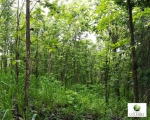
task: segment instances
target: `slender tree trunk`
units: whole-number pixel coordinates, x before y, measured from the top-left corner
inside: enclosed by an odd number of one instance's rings
[[[136,53],[135,48],[134,33],[134,28],[132,20],[132,6],[130,0],[127,0],[128,8],[129,19],[130,31],[130,39],[131,43],[130,44],[131,50],[132,64],[132,74],[133,86],[134,98],[134,102],[138,103],[139,102],[138,87],[137,71],[137,66]]]
[[[109,93],[109,89],[107,88],[109,88],[108,84],[109,76],[109,65],[108,67],[109,63],[107,55],[107,52],[106,54],[106,57],[105,66],[106,64],[105,69],[104,81],[105,89],[105,103],[108,104],[109,100],[109,95],[108,97]],[[107,116],[106,109],[105,107],[105,112],[104,116],[106,119]]]
[[[76,68],[77,64],[76,62],[75,53],[73,59],[73,63],[74,77],[74,82],[72,83],[77,83],[77,72]],[[73,39],[74,46],[73,47],[75,48],[72,48],[76,50],[77,48],[77,47],[76,43],[77,45],[76,41],[77,37],[77,33],[75,31],[75,35]]]
[[[7,52],[7,43],[5,37],[4,39],[4,72],[7,73],[7,56],[6,58]]]
[[[95,81],[93,81],[93,67],[94,69],[93,65],[94,66],[93,62],[94,64],[93,60],[90,65],[90,80],[92,85],[94,83],[95,85]]]
[[[19,0],[18,1],[17,14],[17,23],[16,30],[17,34],[15,42],[15,53],[16,61],[19,59],[18,45],[18,41],[19,39],[18,35],[19,27]],[[16,62],[15,66],[15,71],[16,77],[15,75],[16,79],[16,83],[18,83],[19,70],[18,66],[18,62]]]
[[[105,75],[104,79],[105,87],[105,99],[106,105],[108,102],[108,81],[109,77],[108,79],[109,70],[108,61],[109,63],[107,56],[106,57],[106,62]]]
[[[64,70],[64,75],[65,81],[64,80],[65,83],[65,87],[67,83],[66,83],[68,80],[67,76],[68,66],[68,59],[69,49],[68,47],[65,55],[65,59]]]
[[[113,55],[113,62],[115,63],[114,68],[114,72],[113,70],[114,74],[118,74],[115,76],[117,76],[116,80],[117,79],[115,82],[115,91],[117,98],[118,102],[120,99],[120,88],[119,79],[118,75],[119,77],[118,68],[118,63],[116,63],[117,59],[116,57],[117,51],[117,50],[115,47],[113,50],[114,57]],[[115,30],[110,30],[108,28],[109,34],[110,38],[111,37],[113,45],[114,44],[116,44],[118,40],[118,33],[117,35],[118,30],[117,26],[115,26]],[[115,31],[115,34],[114,32]]]
[[[149,105],[150,103],[150,83],[148,81],[146,86],[147,98],[147,105]]]
[[[3,69],[3,67],[2,62],[4,61],[0,60],[1,72]],[[1,56],[0,55],[0,57],[1,57]]]
[[[35,62],[36,65],[34,66],[36,66],[35,71],[36,80],[39,80],[38,79],[38,61],[39,63],[38,56],[38,45],[39,47],[38,42],[38,31],[37,33],[37,38],[36,49]],[[35,82],[37,83],[38,81]]]
[[[29,92],[30,78],[30,0],[26,0],[26,73],[25,88],[25,99],[24,97],[25,103],[26,108],[28,105],[28,100]]]

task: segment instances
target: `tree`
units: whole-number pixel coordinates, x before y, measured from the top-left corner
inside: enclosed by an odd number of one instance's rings
[[[134,102],[137,103],[139,102],[138,86],[137,71],[137,63],[136,54],[135,47],[134,32],[133,20],[132,15],[132,8],[133,10],[130,0],[127,0],[128,9],[129,19],[130,32],[130,36],[131,46],[130,44],[131,50],[132,64],[132,76],[133,84],[134,98]]]
[[[30,0],[26,0],[26,73],[25,88],[25,98],[24,99],[26,108],[28,106],[29,92],[30,78]]]
[[[133,24],[132,11],[133,7],[134,3],[133,5],[134,2],[132,2],[129,0],[127,0],[126,5],[124,1],[120,0],[113,0],[118,4],[123,6],[127,6],[128,9],[129,21],[130,37],[130,46],[131,50],[132,66],[132,76],[133,86],[134,98],[134,102],[139,102],[138,90],[138,86],[137,71],[137,63],[136,54],[135,47],[134,32],[134,28]]]
[[[1,39],[0,44],[2,56],[1,54],[2,63],[1,65],[3,66],[0,66],[4,68],[3,69],[5,72],[6,74],[8,65],[8,58],[10,46],[12,49],[11,42],[12,42],[11,39],[10,40],[12,33],[11,35],[11,30],[13,30],[12,23],[11,25],[11,20],[13,20],[12,17],[12,11],[11,7],[13,3],[12,1],[8,1],[4,0],[3,2],[2,0],[1,6],[2,10],[0,14],[0,20],[1,18],[0,22],[2,23],[1,26],[1,31],[0,31],[2,34],[0,36]]]

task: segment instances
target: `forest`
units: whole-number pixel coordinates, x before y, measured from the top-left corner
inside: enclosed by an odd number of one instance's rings
[[[134,120],[150,120],[150,0],[0,0],[0,120]],[[147,107],[147,117],[128,117],[128,103],[146,103]]]

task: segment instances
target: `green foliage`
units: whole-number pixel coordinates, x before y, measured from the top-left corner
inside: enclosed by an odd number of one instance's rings
[[[0,80],[2,84],[1,85],[1,93],[0,108],[1,109],[0,116],[4,119],[10,119],[13,117],[12,112],[12,108],[14,104],[12,100],[16,99],[14,100],[18,103],[19,111],[20,109],[20,114],[28,119],[47,119],[49,115],[53,118],[55,118],[59,119],[63,117],[72,115],[74,120],[79,119],[83,119],[87,116],[90,115],[94,118],[101,118],[108,119],[121,117],[120,118],[127,117],[123,115],[125,115],[127,111],[126,105],[127,105],[126,99],[122,98],[120,101],[116,101],[116,99],[112,97],[109,101],[109,104],[106,104],[102,94],[103,85],[91,85],[87,87],[88,86],[77,84],[72,86],[72,89],[64,88],[59,81],[54,80],[54,78],[49,79],[48,77],[44,76],[39,77],[38,82],[39,80],[38,84],[35,83],[36,79],[32,74],[31,78],[30,97],[30,107],[32,107],[28,110],[28,114],[26,116],[22,113],[23,99],[22,91],[23,86],[21,86],[23,82],[22,79],[25,79],[20,77],[20,80],[19,85],[17,89],[17,93],[14,93],[15,89],[15,84],[13,81],[10,86],[9,79],[15,79],[10,76],[5,77],[4,74],[3,74]],[[5,80],[5,82],[2,81]],[[113,104],[116,103],[116,105]]]
[[[129,39],[123,39],[125,40],[120,40],[120,41],[110,45],[113,49],[118,48],[122,47],[120,46],[124,46],[128,44],[129,44]]]
[[[15,88],[15,85],[13,80],[11,81],[10,81],[12,78],[12,76],[8,75],[10,76],[7,76],[3,73],[1,73],[0,82],[0,89],[1,87],[0,92],[0,104],[1,102],[0,107],[0,118],[2,118],[2,120],[9,119],[13,118],[12,117],[12,113],[11,115],[12,108],[13,96]]]
[[[18,9],[14,3],[6,0],[1,0],[0,5],[2,8],[0,11],[0,73],[0,117],[3,120],[10,120],[14,117],[20,116],[25,120],[68,119],[80,120],[93,119],[107,120],[116,119],[127,119],[127,102],[133,102],[132,82],[131,59],[130,55],[131,51],[129,40],[129,34],[128,17],[126,9],[126,2],[121,0],[108,0],[94,1],[80,0],[64,2],[60,0],[56,0],[52,2],[46,0],[42,1],[37,4],[35,0],[31,2],[31,15],[30,19],[31,27],[31,69],[29,97],[29,105],[27,111],[24,113],[24,87],[26,64],[25,33],[24,3]],[[141,101],[147,102],[147,93],[149,89],[149,85],[150,71],[149,67],[150,61],[150,54],[149,40],[150,36],[149,31],[149,17],[150,9],[145,6],[146,1],[137,1],[131,0],[133,11],[133,21],[135,28],[135,38],[138,66],[138,78]],[[16,27],[17,24],[16,19],[19,19],[18,31]],[[16,16],[17,9],[19,10],[19,16]],[[18,73],[18,82],[14,80],[17,78]],[[125,9],[119,6],[123,5]],[[18,106],[18,110],[14,108]],[[148,109],[148,115],[150,114]]]

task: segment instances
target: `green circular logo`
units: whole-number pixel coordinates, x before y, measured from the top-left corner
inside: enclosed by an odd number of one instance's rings
[[[137,104],[135,105],[133,106],[135,107],[133,107],[135,111],[139,111],[141,107]]]

